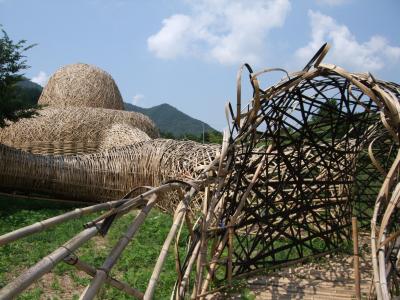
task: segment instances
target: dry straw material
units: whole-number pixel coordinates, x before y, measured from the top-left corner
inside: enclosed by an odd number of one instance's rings
[[[57,108],[49,107],[39,111],[39,116],[29,119],[23,119],[0,130],[0,143],[19,149],[34,153],[45,154],[70,154],[89,153],[98,151],[99,145],[103,149],[112,147],[115,140],[115,146],[149,139],[149,137],[154,138],[158,136],[158,131],[153,123],[148,117],[138,113],[99,108],[81,107],[73,107]],[[121,133],[121,137],[117,136]]]
[[[43,91],[39,100],[39,104],[57,107],[75,106],[82,107],[107,108],[109,109],[124,110],[123,101],[119,89],[111,76],[106,72],[97,67],[91,65],[80,63],[65,66],[61,68],[52,75]]]
[[[134,187],[146,185],[158,186],[163,181],[174,179],[192,179],[207,165],[213,160],[219,148],[219,145],[204,145],[189,141],[180,141],[157,139],[133,144],[122,148],[114,148],[97,153],[75,156],[67,156],[35,155],[14,149],[0,144],[0,188],[8,190],[23,190],[29,192],[45,194],[60,198],[77,199],[96,202],[103,202],[121,197]],[[161,205],[166,209],[173,210],[175,206],[171,203]]]
[[[103,138],[99,146],[99,150],[104,150],[114,148],[118,148],[124,146],[130,145],[139,142],[152,140],[151,139],[148,134],[141,130],[135,127],[126,124],[117,123],[113,125],[108,129],[103,132]]]
[[[141,113],[123,111],[123,102],[118,88],[110,75],[97,67],[85,64],[73,64],[61,68],[52,76],[43,91],[39,100],[39,104],[44,105],[43,109],[39,110],[39,115],[30,119],[22,119],[15,123],[9,123],[7,127],[0,131],[0,143],[22,150],[37,154],[49,154],[66,155],[87,154],[114,147],[118,147],[158,137],[158,131],[152,121]]]

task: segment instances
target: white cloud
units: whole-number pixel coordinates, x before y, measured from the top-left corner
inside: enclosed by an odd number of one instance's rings
[[[148,47],[150,51],[154,52],[157,57],[166,59],[175,57],[186,53],[189,41],[190,43],[190,37],[191,25],[192,21],[191,18],[185,15],[174,15],[169,18],[164,20],[163,21],[163,26],[161,30],[155,35],[148,37]]]
[[[351,0],[316,0],[317,3],[321,5],[337,6],[351,2]]]
[[[37,75],[32,78],[31,81],[40,85],[43,87],[45,86],[49,78],[49,77],[46,72],[42,71],[40,71]]]
[[[148,49],[160,58],[169,59],[185,56],[192,56],[208,60],[214,60],[224,64],[236,64],[244,62],[257,63],[264,55],[266,39],[271,30],[282,26],[290,9],[290,0],[254,0],[250,2],[245,0],[230,1],[226,0],[203,0],[199,1],[189,0],[188,3],[191,8],[191,14],[186,15],[180,14],[175,14],[164,20],[162,28],[155,34],[148,38]]]
[[[310,59],[323,43],[327,42],[331,44],[331,49],[329,53],[331,62],[343,66],[356,69],[356,71],[374,71],[382,69],[385,65],[400,62],[400,47],[396,47],[389,45],[388,41],[383,37],[378,35],[372,36],[367,42],[359,43],[356,38],[350,31],[348,27],[337,22],[332,17],[310,10],[308,14],[310,19],[312,29],[310,42],[305,47],[301,48],[296,51],[296,57],[304,61]]]
[[[136,105],[143,99],[144,99],[144,95],[142,94],[137,94],[133,96],[131,100],[128,100],[129,103]]]

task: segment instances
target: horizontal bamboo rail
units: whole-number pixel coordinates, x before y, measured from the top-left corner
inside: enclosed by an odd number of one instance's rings
[[[113,208],[129,200],[130,199],[121,199],[123,200],[112,201],[82,208],[78,208],[74,210],[61,215],[57,216],[41,221],[35,223],[16,230],[0,236],[0,246],[2,246],[19,239],[47,229],[70,220],[78,218],[88,214],[97,212],[99,211]]]

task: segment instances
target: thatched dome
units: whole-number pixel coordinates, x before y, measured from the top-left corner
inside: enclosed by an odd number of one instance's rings
[[[65,66],[61,68],[51,76],[40,97],[39,104],[55,107],[75,106],[80,107],[86,107],[105,108],[119,110],[124,110],[123,101],[119,90],[113,79],[109,74],[97,67],[87,64],[79,63]]]

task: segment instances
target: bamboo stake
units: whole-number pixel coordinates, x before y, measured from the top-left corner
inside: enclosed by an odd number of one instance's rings
[[[108,274],[112,268],[118,260],[123,251],[137,232],[141,225],[156,202],[157,198],[157,194],[153,194],[147,204],[135,218],[129,227],[126,232],[120,239],[109,254],[102,266],[102,267],[98,269],[95,276],[90,284],[88,288],[81,296],[82,299],[85,300],[93,299],[96,295],[101,287],[108,276]]]
[[[227,274],[228,284],[231,285],[232,283],[232,265],[233,247],[233,228],[231,225],[228,229],[229,238],[228,239],[228,263]]]
[[[203,272],[203,265],[207,254],[206,231],[206,220],[208,204],[209,196],[209,187],[208,185],[205,189],[203,202],[202,213],[201,233],[200,242],[200,255],[198,256],[197,265],[197,270],[194,289],[193,288],[193,292],[194,292],[196,296],[198,292],[201,285]]]
[[[110,276],[106,277],[106,282],[112,286],[138,299],[142,299],[143,297],[143,293],[134,288],[133,288],[126,283],[118,280]],[[92,266],[81,260],[73,254],[70,255],[64,259],[64,262],[75,267],[79,270],[83,271],[87,274],[93,277],[96,275],[96,269]]]
[[[199,252],[200,246],[201,243],[199,242],[198,241],[193,251],[192,256],[191,256],[184,274],[183,278],[179,287],[179,293],[178,291],[179,298],[184,298],[186,286],[189,280],[191,270]]]
[[[361,300],[360,276],[359,261],[359,255],[358,234],[358,230],[357,217],[352,217],[352,223],[353,243],[354,264],[355,289],[356,299]]]
[[[390,300],[390,297],[389,292],[387,286],[387,273],[386,275],[387,269],[386,271],[385,247],[381,246],[380,247],[378,253],[379,270],[380,274],[380,283],[382,294],[382,299],[385,300]],[[385,234],[382,235],[382,240],[385,239]]]
[[[55,266],[72,252],[73,252],[98,233],[98,229],[96,227],[92,227],[84,230],[60,247],[45,257],[7,285],[0,291],[0,299],[12,299],[18,295],[28,287],[35,281],[42,277],[43,275],[52,270]]]
[[[155,289],[157,283],[164,263],[167,255],[169,247],[178,229],[183,217],[187,210],[187,204],[191,198],[197,191],[192,187],[184,200],[180,202],[176,210],[176,214],[175,215],[173,224],[165,241],[153,271],[152,275],[150,279],[143,299],[147,300],[152,299],[154,295]]]
[[[185,219],[189,233],[191,240],[192,241],[194,241],[195,237],[193,230],[193,227],[190,216],[191,215],[187,214],[185,215]]]
[[[244,206],[246,200],[248,195],[256,182],[260,174],[266,158],[266,155],[264,155],[259,164],[250,183],[241,198],[238,206],[234,214],[230,220],[231,224],[235,224],[236,220]],[[227,233],[225,233],[218,246],[216,252],[213,257],[212,262],[210,265],[210,270],[209,270],[206,278],[201,290],[201,294],[205,293],[212,278],[220,255],[221,255],[227,241]],[[272,149],[271,144],[266,151],[268,154]]]
[[[185,222],[181,221],[180,226],[177,234],[176,237],[174,245],[175,262],[175,266],[177,275],[177,282],[180,283],[182,279],[182,275],[180,258],[179,247],[179,241],[183,226],[186,222],[187,220],[186,218],[187,214],[187,210],[184,215]]]

